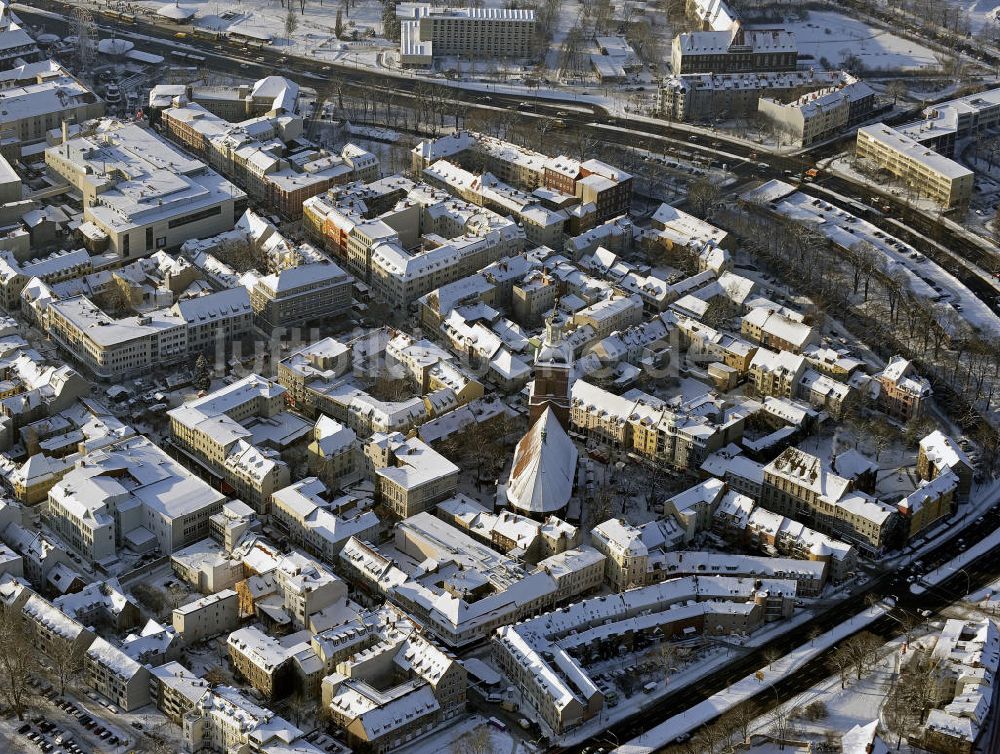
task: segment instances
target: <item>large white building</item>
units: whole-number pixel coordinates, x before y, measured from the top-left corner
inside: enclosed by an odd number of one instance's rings
[[[182,300],[170,307],[116,319],[105,312],[84,294],[49,302],[45,309],[44,322],[46,332],[95,377],[106,380],[121,380],[140,374],[148,374],[151,369],[186,361],[196,354],[215,349],[217,353],[226,353],[230,345],[251,330],[252,313],[246,289],[230,289]]]
[[[401,21],[400,61],[403,66],[432,66],[435,57],[457,56],[526,58],[531,56],[533,51],[535,24],[534,10],[487,7],[438,8],[428,4],[403,2],[397,5],[397,15]]]
[[[225,496],[191,474],[162,450],[144,437],[132,437],[88,454],[49,491],[48,512],[50,523],[68,545],[91,561],[115,560],[119,548],[127,546],[139,552],[148,552],[158,548],[164,554],[208,536],[210,516],[220,511]]]
[[[90,135],[64,139],[62,144],[47,148],[45,158],[48,169],[69,183],[82,197],[85,221],[79,231],[94,250],[109,249],[126,258],[147,255],[159,249],[176,249],[188,238],[213,235],[231,228],[246,209],[246,194],[202,162],[191,157],[159,137],[151,130],[134,123],[106,120]]]

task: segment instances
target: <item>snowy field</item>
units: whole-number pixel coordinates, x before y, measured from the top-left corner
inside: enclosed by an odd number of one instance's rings
[[[855,19],[835,12],[810,11],[805,21],[787,23],[786,28],[795,33],[800,55],[800,65],[803,55],[811,55],[818,65],[821,59],[826,59],[833,68],[839,67],[848,55],[857,55],[866,71],[915,70],[936,68],[938,64],[933,51],[926,47]]]

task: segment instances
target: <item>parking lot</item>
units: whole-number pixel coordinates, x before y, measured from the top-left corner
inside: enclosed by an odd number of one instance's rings
[[[34,713],[28,721],[18,726],[17,733],[44,754],[89,754],[100,751],[112,752],[124,749],[130,742],[129,737],[80,703],[63,696],[46,681],[32,676],[29,683],[39,698],[39,707],[45,709],[44,714]],[[115,712],[113,705],[108,705],[109,711]]]

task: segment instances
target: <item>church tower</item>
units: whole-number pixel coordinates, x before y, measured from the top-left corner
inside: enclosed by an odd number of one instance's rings
[[[534,363],[534,380],[529,399],[529,418],[533,425],[544,412],[546,408],[550,408],[564,429],[569,429],[570,397],[570,379],[573,366],[573,352],[569,344],[563,339],[562,326],[557,317],[557,306],[550,317],[546,320],[545,331],[542,343],[536,351]]]

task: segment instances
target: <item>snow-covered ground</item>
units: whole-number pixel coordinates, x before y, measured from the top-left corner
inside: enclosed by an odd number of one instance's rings
[[[649,754],[667,745],[726,711],[768,689],[781,679],[794,673],[811,659],[843,639],[859,631],[886,613],[890,608],[882,603],[867,609],[808,643],[802,645],[775,662],[745,677],[726,689],[717,693],[682,713],[670,718],[616,749],[616,754]]]
[[[840,66],[846,57],[853,55],[859,58],[866,71],[913,70],[938,68],[938,63],[932,50],[919,44],[840,13],[823,11],[810,11],[806,20],[799,22],[787,22],[784,27],[795,33],[800,55],[812,55],[817,64],[824,57],[834,68]]]
[[[496,754],[522,754],[532,749],[512,731],[503,731],[489,724],[483,716],[475,714],[460,718],[458,722],[448,727],[440,728],[423,738],[394,750],[394,754],[435,754],[461,752],[460,741],[479,729],[485,729],[489,734],[489,750]]]

